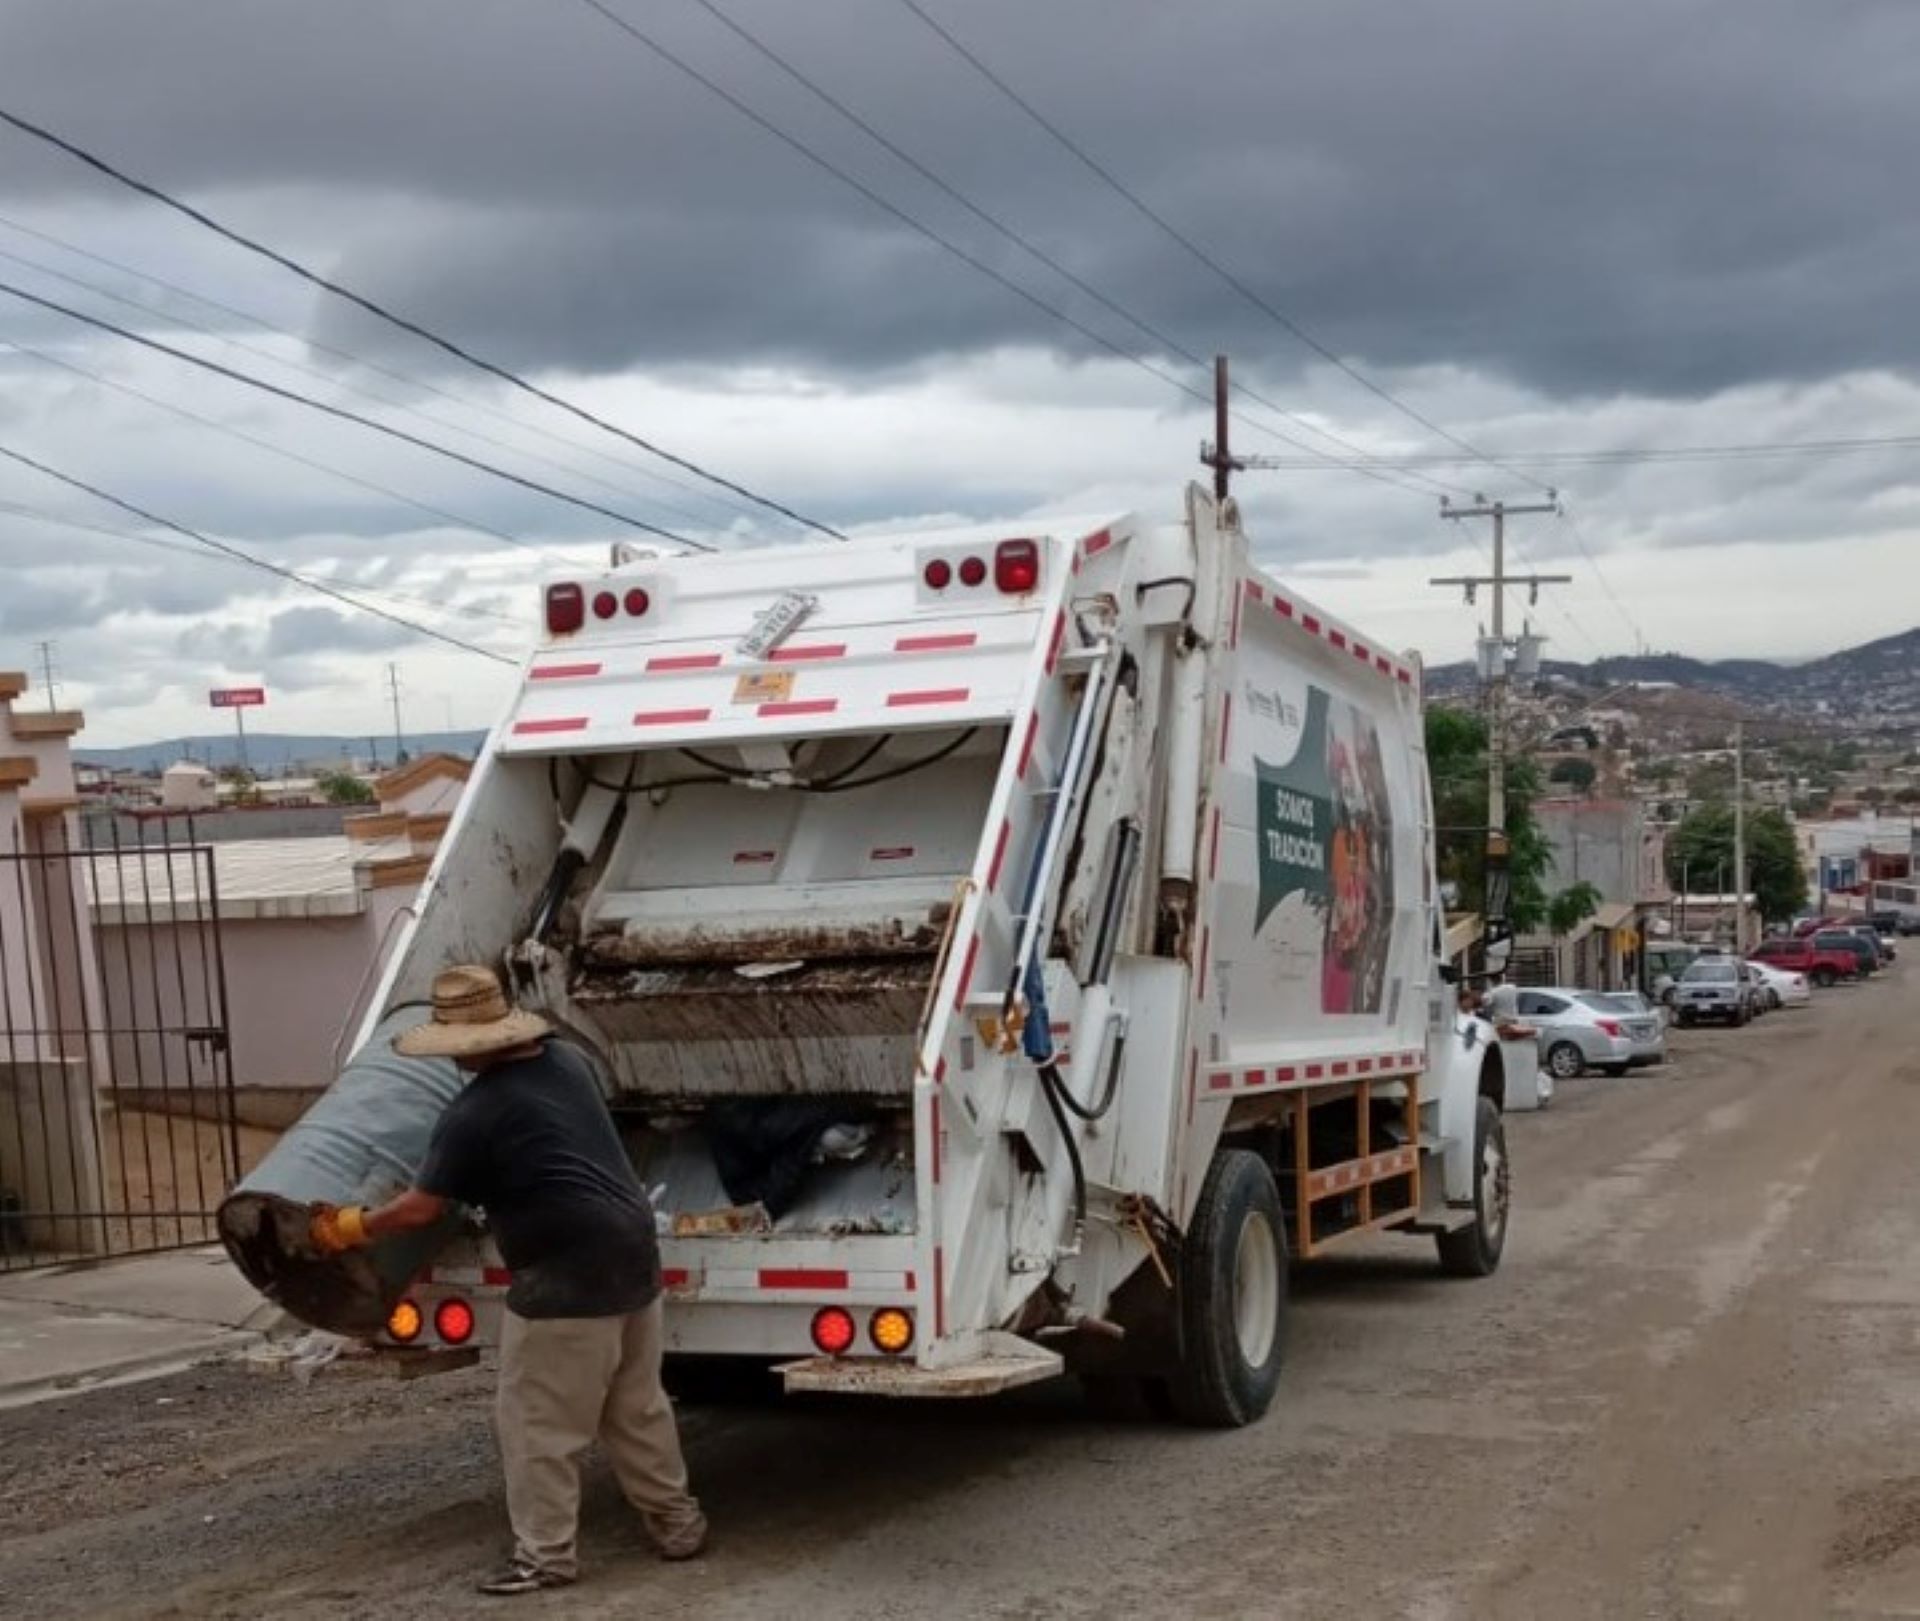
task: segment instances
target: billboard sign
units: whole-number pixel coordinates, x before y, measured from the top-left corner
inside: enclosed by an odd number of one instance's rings
[[[242,708],[263,706],[266,700],[264,689],[257,687],[211,689],[210,704],[216,708]]]

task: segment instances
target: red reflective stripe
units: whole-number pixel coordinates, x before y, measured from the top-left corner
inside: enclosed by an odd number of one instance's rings
[[[1273,605],[1275,609],[1281,616],[1289,618],[1293,617],[1294,609],[1291,602],[1276,595],[1273,599]]]
[[[1248,1071],[1245,1078],[1245,1086],[1254,1087],[1265,1085],[1267,1079],[1266,1072],[1262,1069],[1255,1068]]]
[[[717,668],[723,661],[723,655],[716,653],[705,654],[667,655],[650,658],[645,665],[646,671],[653,672]]]
[[[932,1288],[936,1338],[944,1337],[945,1328],[943,1251],[937,1244],[933,1252],[933,1265]]]
[[[844,1269],[806,1268],[761,1268],[758,1272],[758,1283],[760,1288],[771,1290],[846,1290],[849,1286],[849,1273]]]
[[[775,648],[767,656],[767,662],[795,662],[819,659],[830,659],[844,657],[847,651],[846,644],[815,644],[811,645]]]
[[[1362,1058],[1355,1061],[1355,1068],[1357,1073],[1368,1073],[1373,1067],[1374,1060],[1368,1058]]]
[[[898,637],[894,645],[895,652],[929,652],[965,649],[976,645],[978,638],[975,632]]]
[[[1209,1080],[1209,1086],[1211,1090],[1230,1090],[1234,1081],[1231,1072],[1217,1072],[1210,1075]]]
[[[955,1001],[956,1009],[960,1008],[964,1003],[974,970],[980,946],[980,937],[976,932],[970,940],[957,986]]]
[[[774,702],[759,705],[756,712],[759,717],[768,718],[834,712],[837,708],[839,699],[831,698]]]
[[[1003,819],[996,843],[986,882],[986,889],[990,892],[996,889],[1010,837],[1011,825],[1009,819]]]
[[[1096,555],[1109,547],[1114,542],[1110,529],[1104,529],[1086,538],[1082,545],[1083,553],[1089,557]]]
[[[1276,1083],[1292,1082],[1296,1077],[1297,1072],[1294,1066],[1284,1066],[1275,1068],[1274,1077]]]
[[[934,1074],[935,1085],[943,1084],[947,1068],[947,1062],[944,1055],[938,1060]]]
[[[1198,995],[1201,999],[1205,998],[1208,968],[1210,939],[1210,929],[1203,927],[1199,954]]]
[[[1236,583],[1231,622],[1230,635],[1230,647],[1237,647],[1239,631],[1242,599],[1242,587]]]
[[[512,1277],[510,1269],[503,1267],[487,1267],[482,1270],[482,1284],[488,1287],[506,1287],[510,1285]]]
[[[513,730],[516,735],[559,733],[587,729],[588,719],[584,716],[559,719],[540,719],[515,722]]]
[[[1317,617],[1310,614],[1303,614],[1300,621],[1304,629],[1311,633],[1319,634],[1322,628],[1321,623]]]
[[[948,704],[966,702],[970,695],[970,688],[949,688],[891,693],[886,700],[886,707],[899,707]]]
[[[942,1159],[940,1124],[940,1099],[937,1093],[930,1097],[929,1125],[930,1137],[930,1172],[932,1182],[937,1185],[941,1181]]]
[[[529,672],[529,678],[533,680],[578,678],[596,675],[602,671],[602,664],[597,662],[536,667]]]
[[[1253,601],[1260,602],[1265,600],[1265,589],[1258,581],[1247,581],[1246,589]]]
[[[1391,661],[1383,655],[1375,655],[1374,660],[1376,669],[1382,674],[1390,674],[1393,667]]]
[[[1197,1075],[1197,1049],[1191,1049],[1189,1055],[1189,1064],[1187,1080],[1186,1122],[1190,1125],[1192,1121],[1195,1099]]]
[[[1341,631],[1329,629],[1326,633],[1327,638],[1333,646],[1339,649],[1345,649],[1348,645],[1347,637]]]
[[[690,1282],[690,1274],[687,1268],[662,1268],[662,1285],[667,1288],[685,1287]]]
[[[637,712],[633,717],[633,725],[645,725],[678,724],[704,722],[711,718],[711,708],[690,708],[684,709]]]
[[[1030,764],[1036,742],[1039,718],[1038,711],[1030,713],[1029,722],[1018,765],[1017,776],[1023,780]]]
[[[1221,813],[1217,807],[1212,811],[1208,875],[1211,881],[1217,873],[1221,819]]]
[[[1321,1078],[1324,1072],[1324,1067],[1319,1064],[1307,1064],[1304,1068],[1305,1078],[1310,1079]]]
[[[1220,759],[1223,763],[1227,760],[1231,715],[1231,691],[1223,695],[1219,755]]]
[[[1345,1076],[1349,1071],[1349,1064],[1344,1061],[1336,1061],[1331,1066],[1331,1073],[1336,1077]]]
[[[1056,616],[1051,635],[1045,666],[1045,673],[1050,676],[1053,672],[1061,650],[1066,622],[1065,613],[1062,609]]]
[[[1355,641],[1351,646],[1351,651],[1360,662],[1365,663],[1369,660],[1369,649],[1364,645]]]
[[[1412,681],[1411,672],[1404,668],[1398,668],[1395,673],[1397,680],[1403,684],[1411,685]]]

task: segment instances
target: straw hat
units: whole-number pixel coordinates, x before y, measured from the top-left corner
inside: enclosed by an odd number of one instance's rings
[[[459,965],[437,974],[432,985],[432,1020],[400,1033],[393,1041],[395,1051],[406,1056],[462,1058],[477,1056],[519,1046],[550,1033],[551,1026],[539,1015],[511,1006],[494,971],[483,965]]]

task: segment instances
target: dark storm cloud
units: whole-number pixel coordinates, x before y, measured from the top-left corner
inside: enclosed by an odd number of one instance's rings
[[[1920,113],[1920,7],[1737,0],[1592,6],[1519,0],[1341,5],[1242,0],[1179,7],[1119,0],[931,0],[941,16],[1186,229],[1343,353],[1378,369],[1442,362],[1508,376],[1555,394],[1704,394],[1736,383],[1920,361],[1920,226],[1903,203]],[[6,100],[518,363],[590,370],[793,363],[853,377],[1010,342],[1087,346],[835,185],[579,6],[564,0],[160,6],[38,3],[13,6],[0,30]],[[1278,374],[1302,356],[996,98],[892,0],[820,0],[803,11],[761,0],[720,3],[935,167],[1090,279],[1199,352],[1225,346]],[[1129,347],[1152,346],[987,233],[778,76],[692,4],[623,6],[741,95],[990,261]],[[0,139],[0,203],[46,216],[102,197],[101,182],[9,135]],[[307,306],[320,333],[388,346],[331,305]]]

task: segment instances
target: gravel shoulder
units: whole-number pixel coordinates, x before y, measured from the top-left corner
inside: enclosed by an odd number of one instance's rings
[[[1893,976],[1735,1031],[1685,1032],[1667,1069],[1563,1084],[1551,1111],[1510,1121],[1518,1207],[1505,1267],[1486,1283],[1443,1280],[1428,1245],[1393,1239],[1296,1273],[1291,1363],[1276,1411],[1253,1429],[1221,1435],[1094,1421],[1066,1385],[967,1406],[792,1403],[686,1413],[689,1458],[718,1532],[709,1560],[671,1569],[654,1562],[597,1461],[587,1477],[582,1585],[520,1604],[524,1613],[763,1619],[809,1613],[1063,1618],[1098,1615],[1781,1616],[1920,1614],[1920,1470],[1911,1441],[1920,1401],[1920,1182],[1912,1168],[1920,1131],[1920,978],[1906,962]],[[219,1367],[0,1415],[0,1609],[24,1617],[409,1617],[472,1613],[469,1579],[505,1542],[484,1369],[407,1384],[325,1375],[308,1387],[234,1367]]]

